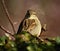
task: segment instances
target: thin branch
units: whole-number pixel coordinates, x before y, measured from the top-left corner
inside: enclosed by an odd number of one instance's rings
[[[0,26],[1,29],[12,36],[13,36],[12,33],[7,30],[2,26]]]
[[[29,33],[32,37],[36,38],[39,42],[44,42],[44,40],[42,38],[38,37],[37,37],[33,35],[29,32],[26,33]]]
[[[15,35],[15,32],[16,34],[14,26],[10,18],[10,16],[6,6],[4,0],[2,0],[3,8],[4,8],[8,19],[11,25]]]

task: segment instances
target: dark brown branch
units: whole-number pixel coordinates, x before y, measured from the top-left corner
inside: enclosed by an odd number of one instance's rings
[[[12,36],[13,36],[12,33],[7,30],[2,26],[0,26],[1,29]]]
[[[2,0],[3,8],[4,8],[8,19],[11,25],[15,35],[15,32],[16,34],[14,26],[10,18],[10,16],[6,6],[4,0]]]

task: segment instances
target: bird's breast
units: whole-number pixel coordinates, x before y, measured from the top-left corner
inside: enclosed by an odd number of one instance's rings
[[[31,30],[29,32],[34,35],[39,36],[41,32],[41,27],[42,29],[41,23],[36,15],[30,15],[32,16],[28,19],[34,19],[35,21],[36,26]]]

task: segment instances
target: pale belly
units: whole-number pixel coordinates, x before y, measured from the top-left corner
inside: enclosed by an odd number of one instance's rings
[[[36,18],[36,23],[37,25],[34,29],[30,31],[31,34],[38,37],[40,35],[41,31],[41,27],[42,27],[40,22],[38,18],[36,17],[34,17],[35,20]],[[32,19],[33,19],[34,18],[32,18]]]

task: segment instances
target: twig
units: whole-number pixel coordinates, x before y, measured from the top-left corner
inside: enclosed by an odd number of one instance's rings
[[[8,19],[11,25],[15,35],[15,32],[16,34],[14,26],[10,18],[10,16],[6,6],[4,0],[2,0],[3,8],[4,8]]]
[[[33,35],[29,32],[26,33],[29,33],[32,37],[36,38],[39,42],[44,42],[44,40],[42,38],[38,37],[37,37]]]
[[[12,36],[13,36],[11,32],[7,31],[3,26],[0,26],[1,29]]]

